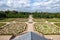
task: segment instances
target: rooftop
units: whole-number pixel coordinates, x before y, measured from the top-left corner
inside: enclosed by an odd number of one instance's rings
[[[26,33],[22,35],[16,37],[12,40],[48,40],[46,38],[39,35],[33,32],[29,32],[27,33]]]

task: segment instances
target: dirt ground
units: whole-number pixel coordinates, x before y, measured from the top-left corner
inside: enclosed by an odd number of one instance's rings
[[[47,39],[58,40],[60,40],[60,35],[44,35]]]
[[[0,35],[0,40],[9,40],[12,36],[13,35]]]

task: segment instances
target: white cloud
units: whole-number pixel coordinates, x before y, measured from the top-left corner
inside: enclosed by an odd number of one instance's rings
[[[10,7],[17,8],[19,8],[23,6],[23,7],[30,6],[29,2],[30,4],[30,1],[26,0],[6,0],[6,3],[5,4]]]
[[[3,5],[3,2],[0,1],[0,6]]]
[[[42,6],[46,5],[45,6],[53,4],[59,2],[60,0],[48,0],[50,1],[46,0],[44,1],[40,2],[42,1],[36,2],[35,3],[34,1],[33,6],[37,6],[44,5]]]
[[[56,4],[53,6],[60,7],[60,4]]]
[[[31,9],[33,10],[33,9],[57,9],[57,8],[60,8],[60,3],[58,3],[60,0],[4,0],[4,1],[0,1],[0,6],[4,4],[10,7],[9,9],[11,10],[10,8],[12,8],[12,9],[19,9],[19,8],[29,8],[29,11]],[[33,2],[32,1],[33,1]],[[32,3],[31,2],[32,2]]]
[[[41,2],[41,1],[37,1],[32,4],[32,6],[36,9],[37,8],[37,9],[56,9],[60,7],[60,3],[56,4],[57,2],[59,2],[60,0],[46,0]],[[37,7],[38,7],[38,8]]]
[[[44,9],[51,9],[51,7],[47,7]]]

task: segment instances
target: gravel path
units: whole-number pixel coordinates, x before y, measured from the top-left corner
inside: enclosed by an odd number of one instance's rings
[[[29,21],[27,22],[28,26],[27,28],[27,32],[34,31],[33,25],[34,26],[32,15],[29,16]]]
[[[40,35],[40,36],[44,36],[42,34],[37,32],[37,31],[34,30],[34,24],[37,23],[33,21],[33,18],[31,14],[29,17],[29,21],[27,23],[28,27],[27,28],[27,32],[34,32]]]

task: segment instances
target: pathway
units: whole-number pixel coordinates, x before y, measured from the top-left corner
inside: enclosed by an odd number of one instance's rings
[[[33,21],[32,15],[29,16],[29,21],[27,22],[28,26],[27,28],[27,32],[34,31],[33,24],[34,24]]]
[[[27,27],[27,32],[34,32],[41,36],[42,36],[44,35],[34,30],[34,24],[37,23],[33,21],[33,19],[32,15],[29,15],[29,20],[30,21],[26,22],[28,26]]]

